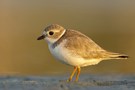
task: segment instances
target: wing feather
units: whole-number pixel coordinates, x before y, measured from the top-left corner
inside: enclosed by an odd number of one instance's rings
[[[96,44],[95,42],[85,35],[77,31],[72,30],[68,30],[66,41],[65,48],[69,49],[73,55],[77,55],[82,57],[86,59],[98,58],[102,58],[107,57],[106,51]]]

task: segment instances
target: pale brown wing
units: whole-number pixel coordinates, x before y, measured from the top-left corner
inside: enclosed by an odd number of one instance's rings
[[[103,58],[108,57],[106,51],[99,46],[93,41],[88,37],[85,35],[77,31],[72,30],[68,30],[68,31],[65,36],[67,40],[67,41],[65,45],[65,49],[66,48],[70,50],[72,54],[78,55],[86,59],[99,58]]]
[[[76,55],[89,60],[90,59],[115,59],[128,58],[128,56],[126,55],[117,53],[109,52],[103,49],[95,43],[95,42],[85,35],[77,31],[73,30],[66,30],[65,34],[56,42],[53,44],[53,48],[54,48],[64,40],[66,40],[66,43],[64,47],[68,49],[69,49],[69,50],[72,55]]]

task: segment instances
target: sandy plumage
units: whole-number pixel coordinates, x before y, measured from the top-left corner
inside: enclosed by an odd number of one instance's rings
[[[76,71],[77,73],[75,81],[78,81],[81,69],[81,67],[98,64],[99,62],[103,60],[114,59],[126,59],[129,57],[126,55],[117,53],[109,52],[102,48],[98,45],[91,39],[85,35],[78,31],[69,29],[66,29],[61,26],[56,24],[52,24],[46,28],[45,29],[42,36],[39,37],[38,40],[45,39],[47,41],[49,48],[49,49],[53,56],[54,56],[60,61],[64,63],[69,65],[74,66],[74,69],[68,80],[67,80],[68,82],[71,81],[75,73]]]
[[[105,50],[98,45],[91,39],[85,35],[77,31],[73,30],[67,29],[64,35],[57,41],[53,44],[53,46],[54,48],[61,43],[62,43],[63,40],[66,40],[66,42],[64,46],[66,47],[64,48],[67,48],[70,52],[71,53],[74,55],[74,54],[83,57],[81,58],[89,59],[87,60],[92,59],[112,59],[117,58],[115,59],[123,58],[118,56],[123,56],[124,54],[115,53],[111,52],[109,52]]]

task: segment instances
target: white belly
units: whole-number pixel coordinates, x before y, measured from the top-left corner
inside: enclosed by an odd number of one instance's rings
[[[101,60],[93,59],[87,60],[83,58],[80,56],[73,56],[73,55],[70,51],[63,47],[63,44],[60,44],[54,48],[51,47],[51,45],[49,45],[49,49],[53,56],[58,60],[64,63],[69,65],[76,66],[84,67],[85,66],[98,64]]]

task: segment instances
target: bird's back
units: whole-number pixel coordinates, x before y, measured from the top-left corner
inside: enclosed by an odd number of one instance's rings
[[[91,39],[85,35],[80,32],[79,32],[75,30],[67,29],[65,33],[57,42],[58,43],[64,41],[62,40],[66,40],[66,42],[64,46],[65,48],[69,50],[70,53],[72,53],[72,55],[77,55],[85,59],[94,59],[92,58],[97,59],[109,59],[113,58],[114,60],[114,58],[122,55],[124,54],[121,54],[109,52],[105,50],[98,45]],[[118,57],[121,58],[123,57]]]

